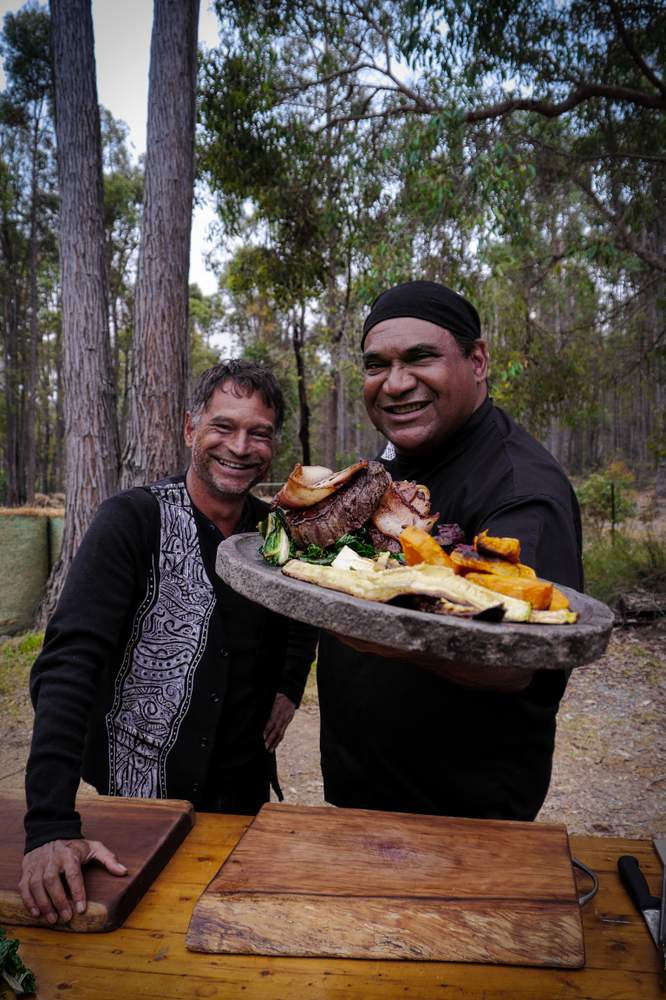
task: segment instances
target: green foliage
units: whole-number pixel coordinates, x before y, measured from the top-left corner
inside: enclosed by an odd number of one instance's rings
[[[666,540],[650,535],[640,538],[634,538],[618,533],[613,544],[607,538],[597,537],[585,547],[583,559],[585,576],[585,589],[591,596],[612,605],[621,593],[637,589],[661,593],[666,592]]]
[[[43,632],[32,632],[9,638],[0,643],[0,696],[10,693],[17,689],[19,680],[22,687],[27,690],[28,676],[30,669],[40,650],[43,642]]]
[[[34,993],[36,989],[36,980],[32,971],[26,967],[18,953],[20,943],[18,939],[8,938],[4,928],[0,927],[0,986],[6,983],[17,996]]]
[[[46,8],[42,8],[34,1],[25,4],[18,13],[9,13],[5,15],[0,54],[3,58],[5,71],[10,83],[10,92],[17,105],[42,100],[49,92],[52,86],[52,71],[50,55],[50,18]]]
[[[634,478],[632,472],[621,462],[617,461],[610,464],[603,472],[593,473],[577,488],[577,494],[583,515],[594,527],[600,533],[609,522],[612,526],[620,524],[635,513],[636,507],[631,488]]]

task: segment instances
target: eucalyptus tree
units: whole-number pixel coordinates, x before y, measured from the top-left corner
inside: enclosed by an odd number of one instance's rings
[[[300,409],[299,434],[304,462],[312,455],[311,417],[315,416],[317,442],[326,463],[334,466],[351,447],[345,401],[351,357],[356,355],[357,294],[354,280],[357,255],[363,255],[371,234],[381,225],[381,177],[386,171],[380,141],[372,126],[330,125],[342,108],[348,108],[346,83],[327,78],[340,63],[358,51],[358,39],[349,31],[332,4],[260,5],[217,3],[222,25],[222,43],[204,61],[201,78],[200,164],[214,195],[226,234],[249,242],[275,314],[288,328]],[[324,395],[314,416],[310,394]],[[329,392],[319,393],[324,372]]]
[[[6,434],[5,463],[8,503],[31,502],[34,496],[36,475],[36,441],[38,370],[41,337],[40,313],[43,303],[39,285],[40,269],[52,262],[54,249],[49,238],[54,222],[55,206],[54,192],[53,121],[51,101],[52,79],[50,55],[50,27],[48,12],[32,2],[15,14],[6,14],[0,45],[8,84],[0,102],[0,129],[4,154],[2,264]]]
[[[170,474],[180,467],[183,455],[182,424],[188,377],[188,281],[194,174],[195,99],[199,0],[155,0],[151,47],[143,214],[137,278],[127,432],[122,461],[122,482],[125,487]]]
[[[53,571],[42,611],[45,618],[53,609],[72,558],[98,504],[117,488],[119,450],[108,329],[108,303],[104,248],[102,156],[95,70],[93,29],[90,0],[51,0],[51,8],[60,209],[59,239],[62,292],[63,377],[66,468],[66,507],[61,557]]]

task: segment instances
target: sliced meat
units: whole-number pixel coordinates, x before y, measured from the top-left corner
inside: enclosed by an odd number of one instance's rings
[[[407,482],[391,483],[372,516],[372,524],[385,535],[398,539],[402,531],[408,526],[415,526],[429,533],[440,515],[437,513],[427,517],[423,515],[429,511],[429,495],[425,487],[417,487],[413,493],[414,484]],[[405,496],[411,496],[412,500],[406,500]]]
[[[292,538],[301,549],[313,544],[323,547],[333,544],[344,534],[360,529],[370,517],[391,483],[390,475],[379,462],[369,462],[366,468],[362,469],[345,485],[329,497],[313,505],[297,510],[282,509]]]
[[[368,533],[371,541],[376,550],[381,551],[387,551],[395,553],[400,553],[402,548],[398,540],[385,534],[377,528],[371,522],[368,529]]]

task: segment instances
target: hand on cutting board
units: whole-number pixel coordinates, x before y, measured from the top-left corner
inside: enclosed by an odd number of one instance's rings
[[[278,693],[275,698],[271,714],[265,728],[263,736],[266,749],[270,752],[274,751],[282,740],[286,730],[294,715],[296,706],[284,693]]]
[[[529,686],[534,673],[522,669],[461,663],[454,660],[445,660],[417,652],[397,651],[390,647],[340,635],[335,633],[331,633],[341,642],[359,651],[399,660],[432,670],[445,679],[463,687],[509,693],[522,690]]]
[[[119,862],[113,853],[100,842],[83,839],[69,840],[54,840],[30,851],[24,856],[19,890],[26,908],[36,917],[40,915],[52,923],[59,919],[65,922],[71,920],[74,909],[77,914],[84,913],[86,906],[86,899],[82,868],[84,864],[94,860],[103,865],[113,875],[122,876],[127,874],[127,868]],[[63,881],[69,893],[68,898]]]

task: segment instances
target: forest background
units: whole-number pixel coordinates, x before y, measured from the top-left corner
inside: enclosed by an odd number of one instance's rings
[[[659,0],[493,0],[366,2],[359,0],[216,0],[220,45],[199,52],[196,74],[196,186],[215,200],[218,244],[226,250],[215,295],[191,286],[181,321],[184,356],[172,381],[173,395],[184,398],[186,382],[220,357],[218,344],[272,366],[287,389],[290,415],[271,478],[280,482],[296,461],[339,467],[382,448],[362,406],[359,333],[367,306],[383,287],[413,277],[437,279],[467,295],[478,307],[492,359],[492,395],[578,478],[603,470],[604,480],[647,479],[666,461],[665,198],[666,21]],[[66,489],[65,381],[90,376],[63,369],[61,194],[56,153],[50,12],[33,0],[4,19],[1,42],[7,85],[0,97],[0,321],[2,381],[0,502],[13,507]],[[107,419],[117,440],[104,493],[134,481],[174,472],[173,457],[160,470],[136,458],[137,393],[155,369],[172,372],[158,345],[148,357],[137,337],[138,260],[146,219],[145,168],[151,153],[150,124],[146,160],[131,158],[125,125],[101,107],[104,260],[111,405]],[[186,276],[167,231],[153,256]],[[167,422],[152,421],[140,431],[154,438],[178,434]],[[170,454],[185,460],[180,443],[172,440]]]

